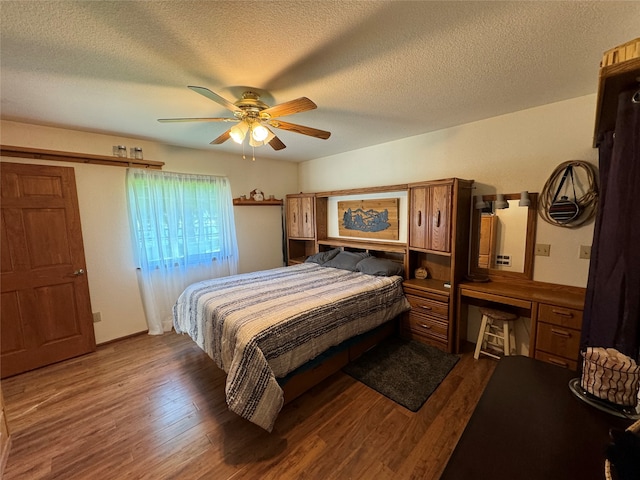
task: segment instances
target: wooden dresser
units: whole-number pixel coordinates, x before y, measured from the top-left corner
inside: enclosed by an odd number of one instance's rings
[[[469,231],[471,196],[473,181],[455,178],[409,184],[409,255],[407,279],[402,285],[412,308],[401,321],[401,332],[402,336],[420,341],[450,352],[457,352],[455,315],[456,304],[451,300],[458,284],[467,270],[469,245]],[[429,276],[425,279],[415,278],[417,268],[425,268]]]
[[[449,289],[444,288],[442,281],[410,279],[402,283],[405,295],[411,305],[411,310],[403,316],[401,323],[401,334],[406,338],[419,341],[447,351],[450,336],[454,330],[450,327],[449,314]]]
[[[529,349],[529,356],[566,368],[576,370],[578,365],[583,310],[585,295],[585,288],[531,281],[515,281],[492,281],[484,283],[464,282],[459,285],[457,302],[458,306],[457,322],[459,335],[458,342],[463,341],[467,328],[467,313],[469,304],[509,309],[520,315],[531,319],[531,333]]]

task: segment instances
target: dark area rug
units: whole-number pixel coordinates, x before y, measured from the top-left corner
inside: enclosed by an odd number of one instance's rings
[[[399,404],[412,411],[418,411],[442,381],[460,358],[455,355],[444,352],[434,347],[410,340],[405,340],[394,336],[386,339],[343,368],[344,372]]]

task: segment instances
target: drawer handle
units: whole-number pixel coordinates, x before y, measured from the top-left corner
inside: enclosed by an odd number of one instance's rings
[[[570,318],[573,317],[573,313],[569,311],[564,310],[552,309],[552,312],[558,315],[563,316]]]
[[[547,359],[549,363],[559,366],[567,368],[568,367],[568,363],[563,361],[558,360],[549,357],[548,359]]]
[[[551,331],[552,334],[566,338],[571,338],[571,334],[568,332],[561,330],[559,330],[552,328]]]
[[[420,308],[427,310],[432,310],[432,307],[431,307],[424,305],[420,305]]]
[[[418,218],[417,223],[418,227],[420,227],[422,222],[422,212],[420,211],[418,211]]]
[[[419,323],[418,325],[423,328],[427,329],[431,329],[432,327],[428,325],[423,323]]]

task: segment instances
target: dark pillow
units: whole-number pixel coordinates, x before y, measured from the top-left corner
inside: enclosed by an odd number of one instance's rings
[[[335,257],[323,264],[323,266],[337,268],[352,271],[356,271],[356,267],[358,263],[365,258],[369,257],[371,254],[364,252],[356,252],[340,251]]]
[[[316,263],[321,265],[335,257],[341,250],[337,248],[332,250],[321,252],[310,256],[304,261],[307,262]]]
[[[391,276],[395,275],[404,276],[404,269],[402,264],[388,259],[383,259],[374,257],[370,257],[361,260],[356,267],[356,271],[372,275],[383,276]]]

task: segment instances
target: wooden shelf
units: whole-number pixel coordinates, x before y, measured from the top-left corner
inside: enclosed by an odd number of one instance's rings
[[[160,162],[147,160],[110,156],[95,155],[83,153],[79,153],[14,146],[4,145],[0,145],[0,154],[3,156],[41,160],[61,161],[79,163],[126,167],[160,169],[164,166],[164,162]]]
[[[233,206],[279,206],[283,205],[283,199],[266,199],[262,201],[257,201],[249,199],[233,198]]]
[[[345,196],[377,193],[390,193],[398,191],[403,191],[407,190],[408,186],[407,184],[400,184],[396,185],[390,185],[375,187],[369,187],[352,189],[320,192],[314,194],[317,197]]]
[[[410,287],[448,297],[450,296],[451,288],[445,287],[445,281],[431,278],[425,279],[421,279],[411,278],[413,279],[404,280],[403,285],[406,287]]]
[[[406,243],[381,242],[373,241],[366,241],[343,238],[325,238],[327,239],[318,240],[318,244],[321,245],[335,247],[345,247],[356,248],[364,250],[383,251],[387,252],[406,253]]]

